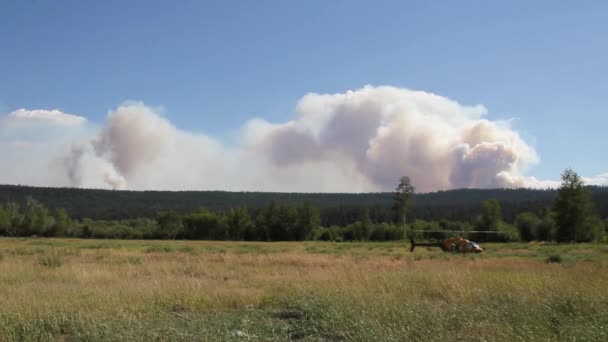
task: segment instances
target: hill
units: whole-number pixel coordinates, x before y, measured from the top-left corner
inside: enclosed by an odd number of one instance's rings
[[[24,204],[27,197],[32,197],[51,208],[64,208],[74,218],[119,219],[141,217],[154,217],[158,211],[172,210],[183,213],[203,207],[215,211],[223,211],[235,206],[243,206],[254,211],[272,202],[297,204],[311,202],[320,208],[323,225],[348,223],[356,220],[359,210],[364,207],[369,208],[372,219],[377,222],[390,221],[392,216],[393,193],[282,193],[260,192],[194,191],[128,191],[0,185],[0,203],[14,201]],[[443,219],[469,221],[477,215],[482,201],[489,199],[496,199],[501,203],[505,220],[512,221],[517,214],[524,211],[540,212],[550,205],[555,195],[555,190],[512,189],[463,189],[420,194],[414,195],[412,218],[425,219]],[[598,214],[604,218],[608,217],[608,187],[591,187],[592,193]]]

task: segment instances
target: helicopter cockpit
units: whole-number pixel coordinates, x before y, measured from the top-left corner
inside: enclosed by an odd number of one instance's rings
[[[466,249],[473,252],[478,253],[482,252],[483,250],[479,245],[474,242],[470,241],[466,243]]]

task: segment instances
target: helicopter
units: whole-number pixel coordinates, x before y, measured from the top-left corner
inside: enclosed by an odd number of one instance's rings
[[[410,252],[413,252],[416,246],[425,247],[436,247],[441,248],[443,252],[460,253],[481,253],[485,250],[478,244],[463,237],[465,231],[459,231],[460,235],[458,236],[448,238],[438,242],[430,243],[416,243],[413,236],[410,234],[410,240],[411,244],[410,248]],[[502,232],[490,231],[467,231],[467,233],[476,233],[499,234]],[[448,233],[450,232],[442,231],[416,230],[411,232],[434,233]]]

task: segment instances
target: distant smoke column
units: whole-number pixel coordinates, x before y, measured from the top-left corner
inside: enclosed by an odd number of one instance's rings
[[[66,169],[67,175],[71,186],[77,187],[80,186],[82,180],[81,167],[80,163],[85,153],[85,146],[73,146],[70,151],[69,155],[64,158],[64,165]]]

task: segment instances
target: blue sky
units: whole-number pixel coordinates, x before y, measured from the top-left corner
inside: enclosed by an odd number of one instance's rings
[[[151,106],[163,106],[170,121],[180,128],[227,140],[249,119],[260,116],[271,122],[284,122],[293,117],[297,101],[307,92],[339,93],[369,84],[400,87],[436,93],[466,105],[484,104],[491,120],[516,118],[512,125],[537,151],[542,161],[527,173],[540,178],[558,178],[561,171],[568,166],[587,176],[608,172],[605,137],[608,120],[606,105],[608,65],[608,4],[604,1],[517,1],[501,2],[475,1],[426,2],[392,1],[125,1],[0,1],[0,115],[20,108],[60,110],[85,116],[91,121],[102,123],[108,112],[126,100],[140,100]]]

